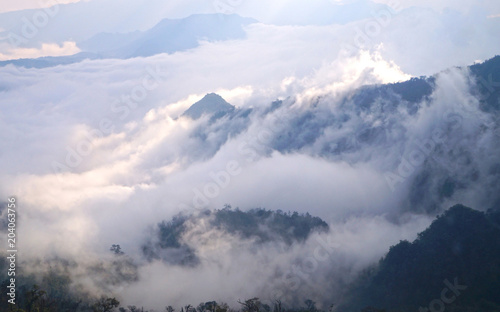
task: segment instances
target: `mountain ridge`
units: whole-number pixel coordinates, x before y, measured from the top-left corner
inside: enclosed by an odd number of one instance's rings
[[[226,14],[217,13],[213,14],[194,14],[182,19],[163,19],[151,28],[145,31],[136,31],[125,33],[99,33],[77,45],[82,51],[76,54],[67,56],[57,56],[0,61],[0,67],[10,64],[21,67],[32,68],[43,68],[78,63],[84,60],[106,59],[113,58],[123,59],[152,56],[157,54],[181,52],[198,47],[201,40],[218,41],[244,39],[246,35],[244,27],[258,21],[251,18],[242,17],[236,14]]]
[[[194,120],[198,119],[204,115],[212,115],[214,119],[216,119],[234,111],[236,108],[223,99],[221,96],[215,93],[208,93],[200,100],[189,107],[181,116],[185,116],[189,117]]]
[[[463,285],[460,292],[446,307],[446,311],[500,311],[500,236],[499,209],[482,212],[459,204],[452,207],[436,218],[426,230],[418,234],[418,238],[414,242],[403,241],[392,247],[378,265],[365,271],[347,296],[348,300],[339,309],[343,311],[359,311],[367,307],[377,307],[372,311],[421,311],[437,299],[449,283]]]

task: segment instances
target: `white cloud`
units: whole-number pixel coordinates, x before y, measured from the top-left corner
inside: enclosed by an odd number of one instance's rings
[[[75,42],[66,41],[60,47],[58,44],[54,44],[44,43],[39,49],[33,48],[17,48],[9,50],[6,54],[0,53],[0,61],[19,59],[34,58],[44,57],[49,56],[63,56],[72,55],[80,52],[81,50],[77,47]]]
[[[332,224],[332,232],[327,234],[313,234],[305,244],[297,244],[290,247],[272,244],[256,246],[250,241],[242,241],[231,235],[215,230],[199,235],[197,230],[202,224],[193,224],[185,240],[198,250],[201,261],[199,266],[188,270],[155,261],[140,268],[140,274],[145,279],[124,289],[122,293],[126,304],[134,304],[162,308],[168,303],[177,306],[190,302],[207,301],[217,298],[235,308],[238,307],[237,299],[257,296],[266,303],[274,300],[278,291],[284,291],[281,298],[284,302],[301,304],[306,298],[314,300],[321,306],[325,307],[325,297],[330,303],[339,298],[338,285],[349,281],[363,268],[379,259],[383,254],[382,250],[398,242],[400,238],[412,240],[416,237],[416,233],[428,226],[430,220],[422,216],[410,218],[404,227],[392,224],[382,217],[371,218],[357,217],[348,219],[345,223]],[[314,258],[317,251],[323,252],[319,241],[330,242],[334,250],[326,261],[318,261]],[[304,261],[317,261],[314,268],[307,268]],[[293,277],[297,284],[292,286],[286,276]],[[147,293],[142,292],[144,288],[150,289]]]
[[[21,10],[32,9],[47,8],[57,4],[61,4],[76,3],[82,1],[92,1],[90,0],[24,0],[22,1],[13,1],[3,2],[0,8],[0,13],[2,13]]]

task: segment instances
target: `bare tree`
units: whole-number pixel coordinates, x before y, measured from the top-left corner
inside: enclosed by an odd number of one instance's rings
[[[172,306],[168,305],[170,306],[165,307],[165,311],[168,312],[174,312],[175,310]]]
[[[261,304],[259,298],[254,298],[246,300],[243,302],[242,303],[239,299],[238,301],[243,307],[242,311],[245,312],[260,312]]]
[[[95,312],[110,312],[114,310],[114,308],[118,307],[120,302],[115,299],[116,298],[101,297],[100,299],[95,302],[92,306],[92,310]]]
[[[281,300],[277,299],[275,299],[274,302],[274,307],[273,312],[284,312],[284,309],[283,309]]]

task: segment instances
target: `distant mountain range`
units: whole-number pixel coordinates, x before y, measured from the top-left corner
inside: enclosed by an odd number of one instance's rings
[[[42,68],[77,63],[87,59],[93,60],[97,59],[116,58],[123,59],[137,57],[146,57],[163,53],[174,53],[198,47],[200,41],[217,41],[241,39],[245,38],[246,34],[244,26],[257,22],[255,19],[241,17],[235,14],[230,15],[220,14],[199,14],[180,19],[164,19],[152,28],[146,31],[138,31],[127,33],[100,33],[78,44],[82,52],[71,56],[45,57],[34,59],[24,59],[1,61],[0,66],[11,64],[21,67],[32,68]]]
[[[47,9],[54,17],[50,19],[50,24],[38,33],[31,44],[37,45],[49,42],[60,43],[70,40],[74,41],[78,44],[102,32],[111,33],[125,33],[149,29],[166,17],[184,17],[193,12],[193,8],[181,10],[174,5],[174,9],[160,0],[148,0],[147,5],[136,1],[110,0],[100,0],[99,2],[89,1],[81,1],[74,3],[61,4]],[[280,25],[300,25],[311,24],[315,25],[342,24],[373,17],[373,12],[380,12],[389,8],[385,5],[367,0],[359,0],[343,3],[327,0],[317,0],[304,7],[302,0],[288,1],[287,6],[281,6],[280,10],[271,15],[262,15],[254,17],[264,23]],[[24,19],[32,20],[33,15],[38,14],[39,8],[0,13],[0,38],[11,32],[20,34]],[[217,12],[226,10],[217,10],[213,1],[197,3],[195,11],[200,12]],[[261,3],[248,3],[244,6],[255,7]],[[235,1],[225,3],[237,3]],[[237,9],[238,4],[233,8]],[[88,21],[91,15],[92,20]]]
[[[62,65],[67,65],[81,62],[85,60],[93,60],[102,59],[103,57],[97,54],[85,52],[82,52],[77,54],[68,56],[48,57],[44,57],[33,59],[20,59],[5,61],[0,61],[0,67],[5,66],[11,64],[18,67],[33,68],[44,68],[57,66]]]
[[[164,19],[153,28],[144,32],[138,31],[122,34],[102,33],[97,35],[86,41],[82,42],[79,46],[83,51],[98,54],[108,58],[119,58],[146,57],[161,53],[172,53],[197,47],[200,40],[213,41],[219,41],[244,38],[246,34],[243,27],[249,24],[257,22],[255,19],[241,17],[235,14],[230,15],[216,14],[198,14],[182,19]]]

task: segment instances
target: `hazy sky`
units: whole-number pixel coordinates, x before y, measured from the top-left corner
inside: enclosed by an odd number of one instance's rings
[[[376,36],[368,36],[368,45],[373,47],[383,42],[386,50],[393,48],[401,53],[400,57],[389,51],[384,56],[397,62],[406,71],[413,75],[429,74],[433,71],[416,70],[423,67],[412,54],[420,50],[423,57],[427,63],[443,64],[442,61],[449,61],[440,69],[465,62],[467,63],[493,55],[498,47],[495,38],[500,28],[500,2],[493,0],[430,1],[406,1],[378,0],[374,2],[384,3],[399,11],[390,12],[388,23],[384,22],[384,9],[367,0],[352,1],[318,0],[305,1],[299,0],[254,1],[198,0],[175,1],[147,0],[93,0],[53,9],[53,15],[37,29],[35,35],[24,38],[23,31],[30,30],[25,24],[32,22],[34,16],[47,15],[46,11],[40,9],[24,12],[12,12],[0,15],[0,60],[46,56],[71,55],[80,51],[79,43],[101,32],[131,32],[137,30],[147,30],[164,18],[180,18],[196,13],[234,13],[255,18],[259,21],[268,24],[283,25],[323,25],[324,29],[333,28],[327,24],[338,25],[353,24],[341,31],[341,35],[351,33],[350,38],[345,39],[340,43],[351,45],[355,42],[367,41],[360,33],[367,34],[367,27],[375,26]],[[11,5],[22,5],[26,7],[39,8],[38,1],[13,2],[5,1],[1,7],[5,12]],[[441,58],[437,55],[435,59],[426,57],[426,51],[434,50],[448,56]],[[476,49],[476,57],[465,51]],[[13,43],[14,35],[21,39]],[[452,61],[460,57],[463,61]],[[52,2],[41,2],[45,5]]]
[[[451,8],[459,10],[468,10],[475,6],[481,6],[491,10],[492,15],[496,14],[500,14],[497,1],[493,0],[480,0],[482,1],[468,0],[457,1],[449,0],[440,0],[436,1],[430,0],[407,0],[403,1],[393,0],[376,0],[373,2],[383,3],[393,7],[400,7],[404,8],[412,6],[427,7],[439,10],[446,8]],[[0,12],[6,12],[27,9],[34,9],[42,7],[47,7],[57,3],[61,4],[85,1],[105,2],[105,0],[25,0],[15,1],[1,0]],[[256,0],[239,0],[225,3],[236,3],[237,10],[242,14],[246,14],[245,8],[254,7],[261,7],[260,13],[269,12],[267,6],[271,5],[276,8],[288,5],[293,2],[299,3],[303,3],[307,2],[307,5],[315,6],[324,1],[312,0],[308,1],[296,0],[277,0],[270,3],[268,1]],[[216,6],[216,1],[210,0],[203,0],[191,1],[169,1],[170,3],[174,2],[178,2],[182,8],[188,8],[191,12],[196,12],[205,7],[206,3],[214,2],[211,4]],[[356,2],[353,0],[330,0],[330,2],[342,4]],[[140,0],[124,0],[130,2],[144,3]],[[270,14],[277,14],[271,10]]]
[[[0,8],[0,12],[7,12],[28,9],[35,9],[43,7],[49,7],[55,4],[56,1],[49,0],[43,1],[33,0],[11,1],[6,0],[2,0],[0,3],[1,4]],[[81,0],[60,0],[56,2],[61,4],[66,3],[78,2]]]

